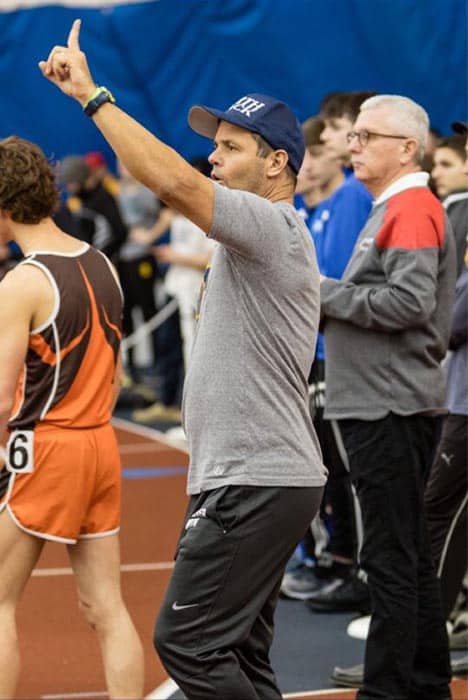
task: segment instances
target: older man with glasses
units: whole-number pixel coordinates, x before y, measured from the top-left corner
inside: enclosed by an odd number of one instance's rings
[[[455,254],[453,237],[442,206],[427,187],[428,174],[421,171],[429,123],[427,113],[409,98],[381,94],[365,101],[348,139],[355,175],[371,192],[375,201],[368,221],[360,235],[341,281],[323,277],[321,284],[322,306],[328,362],[326,372],[326,417],[338,420],[350,463],[351,476],[359,497],[363,517],[364,537],[360,560],[369,582],[372,604],[372,615],[365,656],[364,683],[358,694],[359,700],[445,700],[450,698],[450,668],[448,646],[439,586],[432,562],[423,508],[423,494],[436,442],[438,415],[445,413],[445,378],[440,365],[448,346],[455,279]]]

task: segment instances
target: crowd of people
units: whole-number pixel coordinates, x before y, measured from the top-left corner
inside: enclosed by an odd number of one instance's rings
[[[119,387],[119,338],[133,335],[136,307],[147,322],[169,298],[177,301],[178,311],[151,334],[153,369],[159,376],[155,394],[146,392],[147,406],[133,413],[140,422],[183,422],[190,455],[188,483],[189,505],[176,552],[175,568],[156,624],[154,644],[165,667],[190,700],[278,700],[281,696],[269,659],[275,608],[279,594],[305,603],[310,612],[354,611],[369,615],[364,664],[348,669],[334,668],[334,681],[359,687],[358,700],[449,700],[451,673],[448,628],[459,647],[468,627],[463,582],[467,569],[468,303],[468,125],[454,121],[452,136],[431,130],[426,110],[407,97],[363,91],[329,93],[302,126],[286,104],[266,94],[246,94],[225,110],[196,106],[188,113],[191,129],[215,142],[211,156],[188,162],[123,112],[105,87],[96,87],[79,44],[79,22],[74,23],[67,46],[57,46],[40,66],[44,76],[80,103],[117,154],[118,176],[111,174],[101,153],[70,155],[58,164],[55,174],[65,194],[57,211],[51,193],[38,213],[29,204],[28,191],[15,209],[13,166],[26,158],[40,181],[53,177],[35,146],[19,139],[0,141],[1,269],[14,269],[0,286],[2,294],[18,294],[32,268],[33,296],[25,296],[14,320],[18,342],[0,341],[1,430],[8,430],[7,467],[0,474],[0,553],[16,545],[18,563],[7,587],[0,585],[0,638],[6,641],[5,663],[0,662],[0,697],[12,697],[19,671],[13,619],[16,602],[48,535],[68,543],[80,591],[101,642],[110,696],[142,697],[141,646],[116,586],[119,512],[114,498],[105,523],[83,510],[83,521],[67,528],[40,515],[26,526],[25,496],[42,479],[32,457],[35,440],[39,457],[49,429],[59,433],[65,446],[75,427],[106,431]],[[41,373],[51,372],[43,351],[51,326],[61,344],[89,333],[92,340],[61,378],[52,379],[55,394],[45,392]],[[72,330],[56,312],[48,278],[61,299],[73,283],[93,319],[90,332],[78,316]],[[85,381],[86,396],[104,388],[100,414],[74,405],[76,371],[93,358],[98,346],[106,358]],[[125,358],[126,382],[144,392],[144,376],[130,347]],[[109,564],[114,596],[105,604],[95,585]],[[14,406],[14,392],[25,357],[30,385]],[[131,652],[126,676],[117,670],[125,645]],[[100,571],[89,564],[98,546],[104,554]],[[114,457],[105,475],[118,492]],[[122,637],[109,621],[112,614],[122,623]],[[71,407],[67,420],[55,393]],[[98,296],[104,311],[95,311]]]

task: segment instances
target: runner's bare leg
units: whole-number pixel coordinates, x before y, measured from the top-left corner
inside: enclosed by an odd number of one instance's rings
[[[20,669],[20,657],[16,621],[16,606],[26,584],[43,548],[44,540],[33,536],[21,530],[13,521],[8,512],[4,510],[0,515],[0,689],[0,698],[13,698],[17,687]]]
[[[121,596],[120,575],[120,550],[118,534],[105,537],[79,540],[77,544],[68,546],[71,564],[75,574],[78,586],[80,605],[88,622],[97,633],[102,655],[108,692],[111,698],[142,698],[144,683],[144,660],[141,642]]]

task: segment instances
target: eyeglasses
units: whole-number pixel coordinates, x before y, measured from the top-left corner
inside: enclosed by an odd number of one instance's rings
[[[361,147],[365,147],[367,144],[371,136],[375,137],[379,137],[399,139],[406,139],[410,137],[400,135],[384,134],[363,129],[359,131],[354,131],[348,132],[346,137],[349,145],[354,138],[358,138],[357,139]]]

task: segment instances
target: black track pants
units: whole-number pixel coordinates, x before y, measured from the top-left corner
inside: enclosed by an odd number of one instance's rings
[[[229,486],[203,493],[191,499],[186,521],[179,543],[174,571],[156,624],[155,646],[166,669],[190,700],[280,700],[281,696],[268,658],[273,636],[273,620],[279,589],[286,563],[317,511],[322,497],[323,488],[304,488]]]

